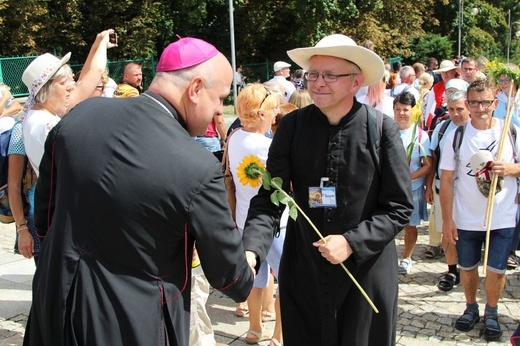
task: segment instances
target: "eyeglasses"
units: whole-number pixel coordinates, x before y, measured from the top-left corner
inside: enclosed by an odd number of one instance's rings
[[[339,77],[345,77],[358,75],[358,73],[338,74],[326,73],[322,73],[321,75],[325,83],[333,83],[337,81]],[[320,75],[318,72],[307,72],[306,74],[305,72],[305,77],[308,81],[313,82],[317,81]]]
[[[509,83],[511,82],[511,78],[505,78],[503,79],[499,79],[498,82],[501,83]]]
[[[468,105],[473,108],[478,108],[481,104],[483,108],[486,109],[491,106],[491,104],[495,101],[493,100],[484,100],[480,101],[472,100],[468,100]]]
[[[270,89],[268,89],[264,87],[264,88],[266,91],[266,95],[264,99],[262,101],[259,107],[259,109],[261,109],[263,105],[266,100],[271,94],[272,93],[268,90]]]
[[[104,85],[100,85],[96,86],[96,89],[100,90],[104,90]]]

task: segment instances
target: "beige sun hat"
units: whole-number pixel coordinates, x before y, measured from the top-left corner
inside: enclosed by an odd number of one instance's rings
[[[31,95],[35,96],[40,90],[54,75],[59,69],[69,61],[71,54],[70,52],[60,59],[49,53],[41,55],[31,62],[22,74],[22,80],[27,87]]]
[[[457,69],[458,67],[450,60],[443,60],[440,65],[440,68],[436,70],[433,70],[434,73],[446,72],[450,70]]]
[[[305,70],[309,69],[310,60],[313,55],[322,55],[335,57],[347,60],[355,64],[361,69],[361,72],[365,79],[364,87],[373,84],[382,79],[384,72],[384,64],[381,58],[371,50],[358,45],[348,36],[340,34],[334,34],[325,37],[318,42],[315,47],[297,48],[287,52],[288,56]]]

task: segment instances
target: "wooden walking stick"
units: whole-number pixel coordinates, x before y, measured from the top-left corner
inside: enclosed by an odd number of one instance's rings
[[[498,179],[498,175],[494,174],[492,176],[488,197],[488,200],[484,223],[486,230],[485,246],[483,268],[483,274],[486,275],[486,270],[489,252],[489,246],[491,222],[494,208],[494,200]],[[514,84],[514,80],[512,80],[508,96],[506,115],[504,121],[504,126],[501,134],[496,161],[501,161],[503,153],[504,145],[505,140],[508,136],[512,114],[515,107],[511,107],[511,96]],[[513,106],[518,102],[519,91],[517,90]],[[516,143],[512,143],[513,147]]]

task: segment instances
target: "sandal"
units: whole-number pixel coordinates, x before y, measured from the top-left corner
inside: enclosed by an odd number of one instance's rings
[[[249,330],[247,331],[245,339],[247,344],[256,344],[263,341],[270,340],[271,338],[271,331],[266,329],[265,325],[260,332],[257,332],[253,330]],[[255,336],[253,337],[247,337],[247,334],[251,334]]]
[[[245,317],[248,313],[248,308],[237,306],[235,313],[236,316],[239,317]]]
[[[460,283],[460,278],[459,274],[447,273],[442,278],[438,284],[438,288],[443,291],[449,291],[453,289],[454,285],[456,285]]]
[[[283,346],[283,344],[275,338],[273,336],[270,341],[269,346]]]
[[[264,322],[275,321],[276,319],[276,314],[273,312],[266,311],[262,310],[262,321]]]
[[[465,310],[462,316],[458,318],[455,324],[455,328],[458,330],[465,332],[469,331],[473,329],[475,324],[480,320],[478,312],[474,312],[467,310]]]
[[[485,326],[484,331],[484,336],[487,341],[495,341],[499,339],[502,335],[502,333],[500,325],[498,321],[498,316],[496,315],[484,315],[484,322]]]

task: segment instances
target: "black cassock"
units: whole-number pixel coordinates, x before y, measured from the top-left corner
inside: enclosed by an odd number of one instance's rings
[[[75,107],[50,133],[47,139],[36,194],[36,223],[44,237],[40,259],[33,281],[33,302],[23,344],[30,345],[188,345],[192,249],[195,241],[204,271],[211,285],[238,302],[246,299],[252,286],[253,274],[246,261],[241,239],[235,227],[227,202],[220,164],[211,153],[190,137],[177,113],[165,100],[149,91],[135,99],[89,99]]]
[[[412,211],[411,178],[398,128],[392,119],[385,117],[383,122],[380,152],[377,161],[371,150],[367,127],[368,121],[366,108],[356,101],[351,111],[336,125],[330,125],[325,115],[313,105],[285,116],[282,120],[271,145],[266,166],[273,177],[282,177],[286,191],[292,183],[295,199],[325,237],[332,234],[343,234],[353,249],[353,255],[344,263],[371,298],[380,313],[376,314],[341,267],[326,261],[312,244],[320,238],[300,214],[296,222],[289,220],[281,262],[279,283],[284,345],[343,345],[395,345],[396,331],[398,283],[397,258],[394,237],[407,224]],[[244,233],[244,247],[258,253],[262,260],[271,241],[273,226],[279,211],[269,200],[270,191],[261,189],[259,194],[252,200]],[[326,185],[335,187],[337,208],[309,208],[309,187],[318,187],[322,177],[330,178]]]

